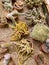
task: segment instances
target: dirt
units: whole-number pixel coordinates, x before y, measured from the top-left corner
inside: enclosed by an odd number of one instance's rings
[[[12,32],[13,32],[11,28],[0,28],[0,41],[2,40],[8,42],[9,44],[10,40],[10,36]],[[33,55],[31,55],[33,56],[29,58],[25,63],[26,64],[27,63],[29,65],[37,65],[34,59],[34,58],[35,53],[36,54],[40,52],[40,47],[38,42],[33,42],[34,48],[34,55]],[[7,15],[7,11],[4,9],[3,9],[2,5],[1,0],[0,1],[0,15],[2,15],[2,14],[6,16]],[[49,54],[46,54],[43,52],[44,56],[45,55],[46,61],[46,65],[49,65]],[[25,21],[23,17],[22,16],[18,18],[21,19],[19,20]],[[4,65],[2,63],[2,60],[0,60],[0,65]],[[24,8],[24,11],[28,9]],[[0,42],[1,43],[2,43],[4,42]],[[17,62],[17,61],[16,60],[16,62]]]

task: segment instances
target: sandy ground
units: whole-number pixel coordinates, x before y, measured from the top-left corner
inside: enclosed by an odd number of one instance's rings
[[[0,41],[3,40],[7,41],[5,42],[10,42],[10,36],[12,32],[12,29],[8,28],[3,28],[1,29],[0,27]],[[27,63],[29,65],[37,65],[34,59],[34,55],[31,55],[33,56],[29,58],[25,63]],[[34,51],[35,55],[37,52],[38,54],[40,50],[39,50],[40,48],[39,44],[35,42],[34,43]],[[5,16],[7,13],[2,7],[2,5],[1,0],[0,1],[0,15],[4,14]],[[45,54],[44,52],[45,57],[47,62],[46,65],[49,65],[49,54]],[[0,60],[0,65],[2,65],[2,60]],[[21,19],[22,21],[22,16]],[[24,19],[23,18],[23,20],[24,20]]]

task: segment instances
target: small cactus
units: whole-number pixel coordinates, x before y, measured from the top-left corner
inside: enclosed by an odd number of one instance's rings
[[[36,40],[43,42],[48,38],[49,38],[49,29],[46,25],[42,24],[36,24],[33,29],[31,33],[30,34],[31,37]]]

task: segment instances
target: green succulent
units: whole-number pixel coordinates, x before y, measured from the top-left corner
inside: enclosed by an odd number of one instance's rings
[[[46,25],[42,24],[39,24],[39,23],[35,25],[31,33],[30,34],[31,37],[36,40],[43,42],[48,38],[49,38],[49,29]]]

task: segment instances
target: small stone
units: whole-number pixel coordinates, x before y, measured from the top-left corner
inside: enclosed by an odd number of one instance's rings
[[[49,48],[49,39],[46,40],[46,44]]]
[[[3,62],[3,65],[8,65],[10,58],[10,54],[6,53],[8,54],[5,54]]]
[[[49,48],[48,51],[49,53]]]
[[[3,57],[7,60],[10,59],[10,54],[7,54]]]

